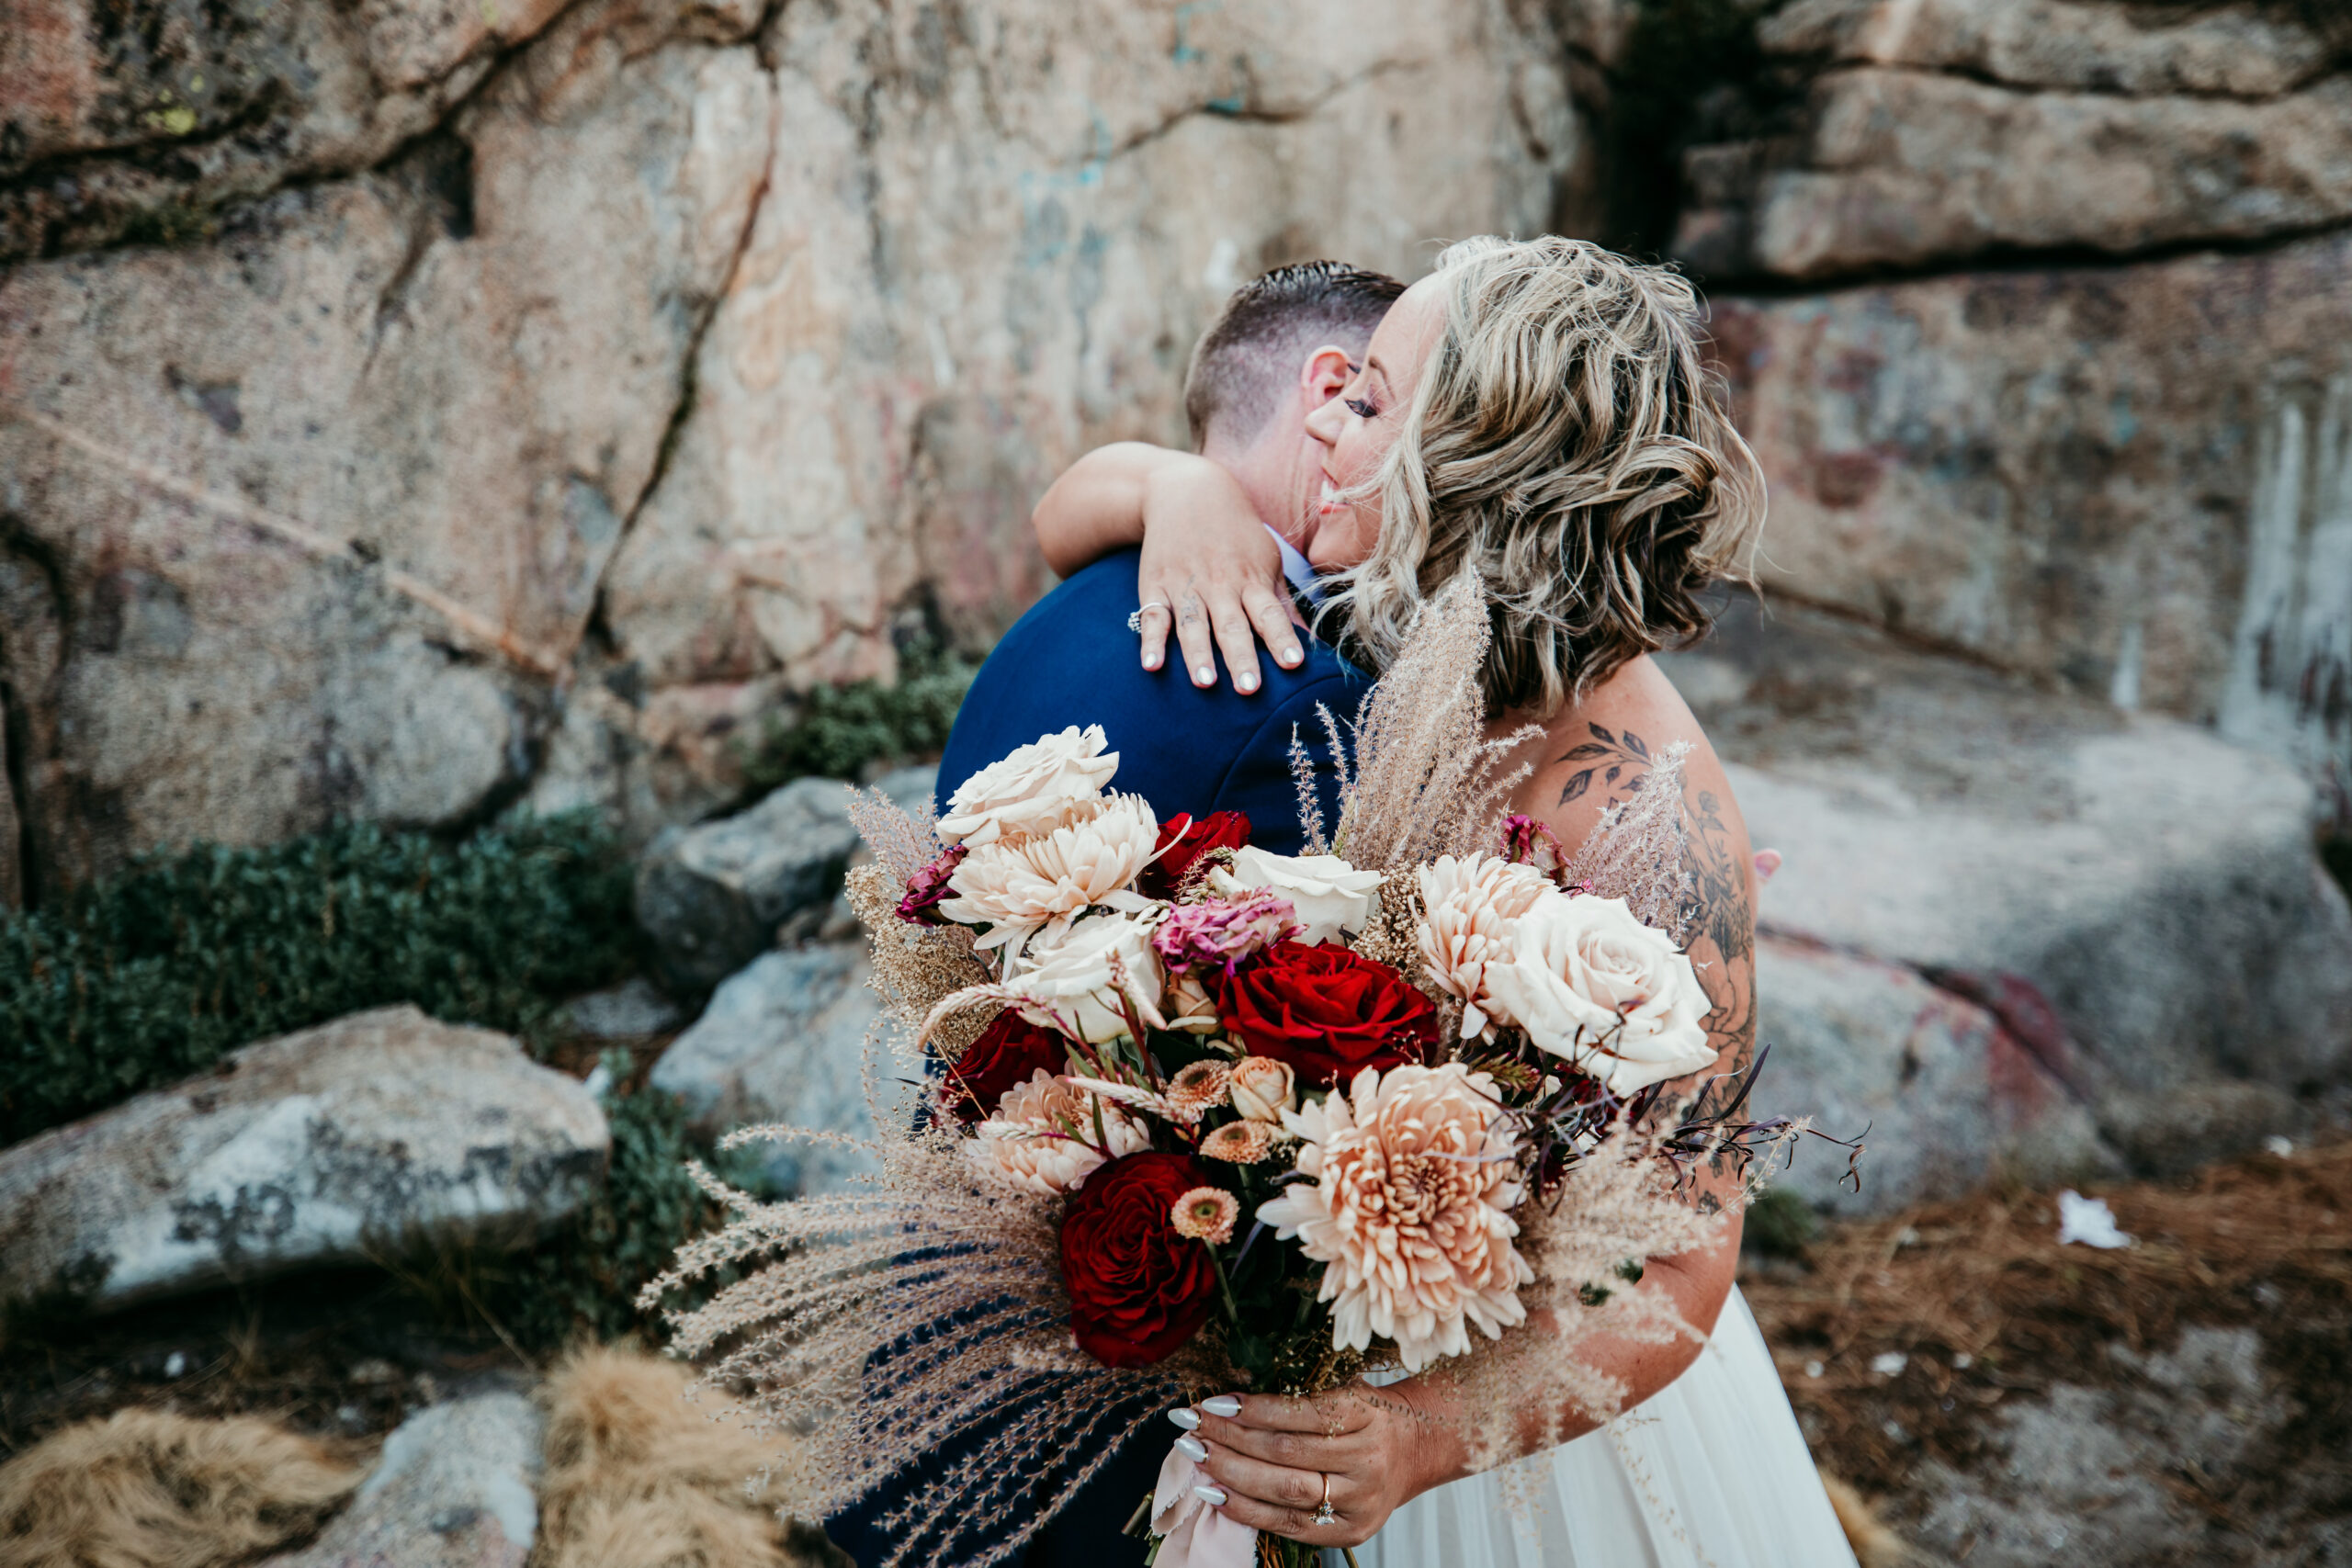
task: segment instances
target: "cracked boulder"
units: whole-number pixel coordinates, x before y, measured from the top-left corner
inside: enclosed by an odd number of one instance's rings
[[[2295,1116],[2295,1096],[2352,1077],[2352,908],[2316,861],[2312,786],[2290,766],[2190,726],[2120,712],[1895,646],[1854,626],[1776,603],[1769,621],[1751,606],[1735,606],[1700,651],[1669,658],[1668,670],[1724,754],[1754,843],[1784,858],[1759,898],[1758,928],[1785,943],[1759,960],[1762,1037],[1791,1055],[1792,1079],[1819,1076],[1818,1100],[1852,1116],[1890,1115],[1922,1144],[1894,1157],[1908,1197],[1943,1196],[1991,1172],[1969,1140],[1998,1155],[2021,1126],[2041,1128],[2010,1151],[2031,1170],[2060,1176],[2075,1154],[2096,1169],[2105,1145],[2143,1168],[2166,1168],[2182,1148],[2207,1160],[2278,1131]],[[1954,1072],[1969,1054],[1984,1122],[1890,1103]],[[2098,1140],[2063,1109],[2067,1100],[2087,1111]],[[1814,1109],[1803,1097],[1769,1101],[1792,1115]]]
[[[233,1052],[211,1072],[0,1151],[0,1279],[9,1300],[74,1299],[99,1311],[313,1266],[366,1262],[422,1246],[514,1247],[529,1243],[582,1203],[602,1179],[611,1139],[603,1112],[581,1083],[530,1061],[509,1036],[441,1024],[403,1005],[369,1011]]]
[[[531,1553],[538,1525],[537,1488],[543,1469],[541,1413],[530,1399],[518,1392],[490,1392],[427,1407],[409,1416],[387,1438],[374,1467],[349,1505],[308,1548],[266,1559],[260,1568],[521,1568]]]
[[[719,987],[700,1018],[673,1043],[651,1071],[650,1084],[681,1098],[695,1132],[710,1138],[742,1126],[778,1123],[822,1134],[872,1140],[876,1134],[865,1089],[866,1046],[880,1009],[870,985],[871,967],[858,945],[816,944],[787,953],[769,952]],[[865,1152],[825,1142],[776,1140],[752,1144],[738,1157],[735,1173],[772,1192],[808,1194],[843,1190],[854,1177],[876,1170]],[[879,1055],[874,1066],[886,1077],[901,1072]]]

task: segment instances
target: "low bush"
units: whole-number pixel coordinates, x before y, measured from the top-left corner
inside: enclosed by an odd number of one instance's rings
[[[899,679],[893,684],[868,680],[839,687],[819,687],[809,694],[797,725],[767,731],[746,761],[746,782],[755,792],[763,793],[803,775],[856,780],[869,765],[937,754],[944,746],[958,709],[978,667],[929,642],[919,642],[901,653]]]
[[[372,1007],[409,1000],[436,1017],[531,1034],[562,997],[613,978],[631,962],[636,940],[629,911],[631,870],[617,843],[586,816],[531,819],[484,831],[458,845],[359,823],[264,849],[207,845],[143,860],[127,874],[39,912],[0,914],[0,1145],[202,1070],[235,1046]]]

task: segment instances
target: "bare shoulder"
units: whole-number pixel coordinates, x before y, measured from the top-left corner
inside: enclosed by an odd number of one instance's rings
[[[1514,794],[1514,808],[1545,821],[1571,849],[1589,835],[1606,810],[1644,786],[1660,754],[1677,743],[1689,747],[1683,763],[1685,796],[1691,831],[1712,833],[1747,862],[1746,829],[1723,765],[1695,716],[1652,660],[1633,660],[1581,702],[1569,704],[1543,726],[1544,735],[1521,754],[1535,769]]]
[[[1572,852],[1590,836],[1605,811],[1646,786],[1663,752],[1679,742],[1689,747],[1683,764],[1682,800],[1690,893],[1689,951],[1714,1005],[1707,1028],[1718,1039],[1724,1069],[1744,1066],[1753,1045],[1754,863],[1747,830],[1722,762],[1690,709],[1654,661],[1644,657],[1628,664],[1595,691],[1552,716],[1521,755],[1534,770],[1514,793],[1513,808],[1545,822]]]

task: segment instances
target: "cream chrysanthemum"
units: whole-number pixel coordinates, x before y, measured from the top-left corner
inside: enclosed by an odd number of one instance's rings
[[[1484,854],[1457,860],[1449,854],[1418,871],[1424,911],[1417,930],[1418,945],[1432,985],[1463,1002],[1462,1034],[1466,1039],[1477,1039],[1486,1032],[1492,1005],[1486,984],[1488,965],[1513,960],[1512,933],[1516,920],[1547,895],[1561,897],[1546,877],[1531,866]]]
[[[963,1145],[967,1156],[985,1172],[1036,1193],[1058,1196],[1078,1190],[1091,1172],[1108,1160],[1148,1148],[1148,1133],[1115,1104],[1080,1091],[1068,1080],[1039,1068],[1027,1082],[1004,1091],[995,1114],[975,1126],[975,1137]]]
[[[1149,806],[1142,797],[1115,795],[1078,804],[1071,820],[1035,837],[1008,836],[972,850],[947,882],[952,897],[937,905],[938,914],[958,923],[990,928],[976,943],[979,949],[1009,945],[1016,952],[1036,932],[1056,933],[1088,908],[1099,905],[1132,910],[1149,908],[1149,902],[1128,889],[1155,852],[1159,824]]]
[[[1284,1240],[1297,1235],[1306,1257],[1327,1264],[1318,1299],[1332,1303],[1334,1348],[1365,1350],[1376,1336],[1393,1340],[1408,1372],[1470,1348],[1466,1327],[1473,1323],[1491,1339],[1526,1317],[1517,1290],[1535,1278],[1512,1244],[1519,1229],[1508,1213],[1522,1196],[1515,1170],[1516,1132],[1499,1109],[1493,1079],[1457,1062],[1438,1066],[1363,1070],[1351,1088],[1284,1116],[1285,1128],[1304,1141],[1296,1167],[1314,1181],[1295,1183],[1257,1212]]]
[[[1216,1060],[1200,1060],[1185,1066],[1169,1080],[1166,1098],[1178,1121],[1195,1123],[1210,1109],[1228,1102],[1228,1065]]]
[[[967,778],[952,795],[935,828],[944,844],[965,843],[975,849],[1007,837],[1035,836],[1059,827],[1100,795],[1118,765],[1118,752],[1106,752],[1107,738],[1100,726],[1072,727],[1022,746]]]

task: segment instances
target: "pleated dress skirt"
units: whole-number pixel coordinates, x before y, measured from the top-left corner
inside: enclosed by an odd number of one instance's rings
[[[1756,1321],[1735,1287],[1706,1347],[1680,1378],[1611,1425],[1517,1464],[1448,1484],[1408,1502],[1356,1556],[1367,1568],[1857,1568]],[[1328,1568],[1343,1564],[1338,1552],[1325,1552]]]

